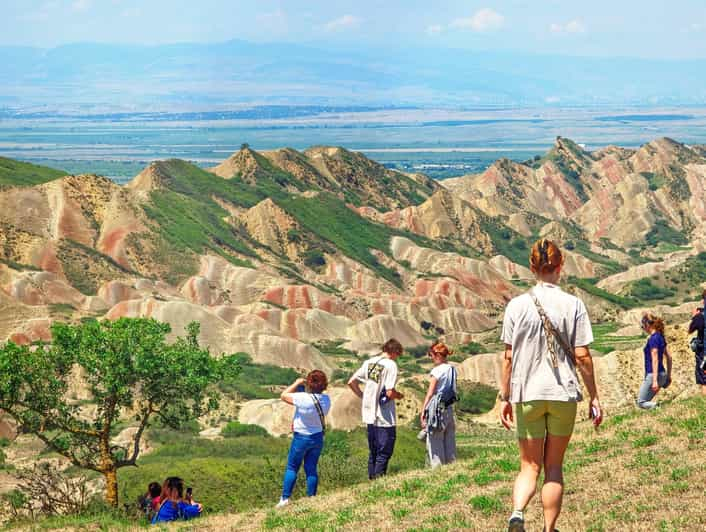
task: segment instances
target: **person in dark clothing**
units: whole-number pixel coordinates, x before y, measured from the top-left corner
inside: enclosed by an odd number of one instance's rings
[[[695,378],[697,385],[700,385],[702,394],[706,396],[706,370],[702,369],[704,358],[704,334],[706,326],[706,319],[704,315],[704,308],[699,309],[695,309],[692,315],[692,319],[688,331],[689,334],[696,332],[698,340],[700,341],[700,349],[695,352]]]

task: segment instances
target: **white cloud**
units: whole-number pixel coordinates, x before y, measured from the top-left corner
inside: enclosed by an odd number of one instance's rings
[[[71,5],[71,9],[74,11],[84,11],[88,10],[91,6],[92,4],[92,0],[74,0]]]
[[[442,25],[436,24],[435,25],[431,25],[426,29],[426,33],[431,36],[434,36],[439,34],[442,33],[443,29],[444,29]]]
[[[575,19],[570,21],[565,24],[557,23],[552,23],[549,28],[550,32],[558,34],[566,33],[571,34],[578,34],[586,32],[586,28],[582,21],[578,19]]]
[[[704,24],[698,23],[694,23],[690,25],[690,30],[695,32],[699,32],[705,29],[705,28]]]
[[[330,21],[324,25],[324,29],[328,32],[335,32],[349,29],[354,28],[360,25],[361,19],[353,15],[347,14],[335,19]]]
[[[473,31],[480,32],[492,31],[501,28],[504,24],[505,19],[503,15],[489,8],[482,8],[469,18],[460,18],[453,20],[448,27],[454,28],[469,29]]]

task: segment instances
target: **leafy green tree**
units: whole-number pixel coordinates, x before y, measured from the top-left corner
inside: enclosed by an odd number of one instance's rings
[[[106,483],[105,499],[112,506],[118,505],[117,469],[136,465],[144,430],[157,418],[170,427],[177,428],[217,407],[218,397],[212,384],[240,370],[233,357],[214,358],[198,344],[199,324],[191,323],[185,338],[178,338],[172,343],[165,342],[171,326],[151,319],[122,318],[115,321],[90,321],[77,325],[55,323],[52,328],[52,343],[36,346],[20,346],[10,342],[0,349],[0,407],[17,421],[23,431],[36,435],[50,449],[69,459],[75,466],[103,473]],[[119,422],[132,421],[138,426],[129,445],[118,445],[113,440]],[[86,389],[88,400],[70,399],[78,384]]]

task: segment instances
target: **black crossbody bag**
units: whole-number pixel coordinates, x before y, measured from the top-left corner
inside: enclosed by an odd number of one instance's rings
[[[325,416],[321,405],[318,399],[315,394],[310,394],[312,398],[320,420],[322,431],[325,435],[326,428],[325,423]]]

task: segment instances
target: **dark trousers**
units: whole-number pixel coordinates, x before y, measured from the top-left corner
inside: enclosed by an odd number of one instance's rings
[[[393,453],[396,437],[396,427],[380,427],[369,424],[367,428],[369,451],[368,469],[369,479],[373,479],[386,474],[389,461]]]

